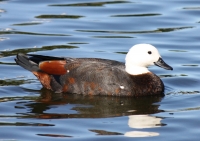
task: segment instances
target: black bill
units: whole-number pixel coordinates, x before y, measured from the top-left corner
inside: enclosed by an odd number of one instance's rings
[[[154,62],[155,65],[168,70],[173,70],[173,68],[164,62],[162,58],[158,58],[160,59],[156,62]]]

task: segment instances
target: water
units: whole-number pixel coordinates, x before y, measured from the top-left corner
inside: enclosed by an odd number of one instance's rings
[[[156,0],[152,1],[144,0],[140,1],[126,0],[70,0],[66,1],[62,0],[56,1],[51,0],[47,1],[15,0],[0,0],[0,86],[0,140],[22,140],[26,141],[39,140],[95,140],[168,140],[172,141],[183,140],[199,140],[200,92],[200,60],[200,16],[200,2],[196,0],[174,0],[160,1]],[[55,94],[42,88],[40,84],[35,77],[31,73],[16,65],[14,61],[16,53],[35,53],[45,55],[77,57],[94,57],[105,58],[124,62],[124,58],[126,53],[131,46],[138,43],[150,43],[157,47],[165,61],[175,69],[173,71],[169,71],[156,67],[149,67],[150,70],[160,76],[165,85],[165,96],[130,98],[97,96],[89,97],[65,94]]]

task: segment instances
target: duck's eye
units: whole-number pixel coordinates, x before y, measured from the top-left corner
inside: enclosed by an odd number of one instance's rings
[[[148,54],[152,54],[152,52],[150,51],[148,51]]]

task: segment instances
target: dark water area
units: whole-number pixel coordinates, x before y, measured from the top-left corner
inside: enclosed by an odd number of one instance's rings
[[[200,66],[200,1],[194,0],[169,0],[163,1],[155,0],[151,1],[145,0],[140,1],[128,0],[70,0],[66,1],[62,0],[57,1],[49,0],[41,1],[37,0],[33,1],[29,0],[0,0],[0,140],[5,141],[12,140],[17,141],[50,140],[96,140],[94,141],[103,140],[140,140],[144,141],[155,140],[167,140],[171,141],[184,140],[199,140],[200,134]],[[168,64],[175,69],[170,71],[153,66],[148,69],[160,76],[165,85],[165,96],[145,97],[139,97],[137,98],[127,97],[85,96],[68,94],[56,94],[42,88],[40,83],[33,74],[16,65],[14,59],[17,53],[33,53],[45,55],[76,57],[90,57],[111,59],[124,62],[125,55],[130,47],[139,43],[148,43],[157,47],[161,55]]]

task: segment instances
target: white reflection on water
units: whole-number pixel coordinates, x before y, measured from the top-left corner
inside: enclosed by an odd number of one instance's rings
[[[151,128],[160,127],[161,125],[161,120],[163,119],[156,117],[155,117],[148,115],[133,115],[129,116],[129,118],[128,123],[129,127],[138,129]],[[142,137],[157,136],[160,134],[156,132],[152,132],[138,131],[129,131],[124,134],[124,136],[131,137]]]

